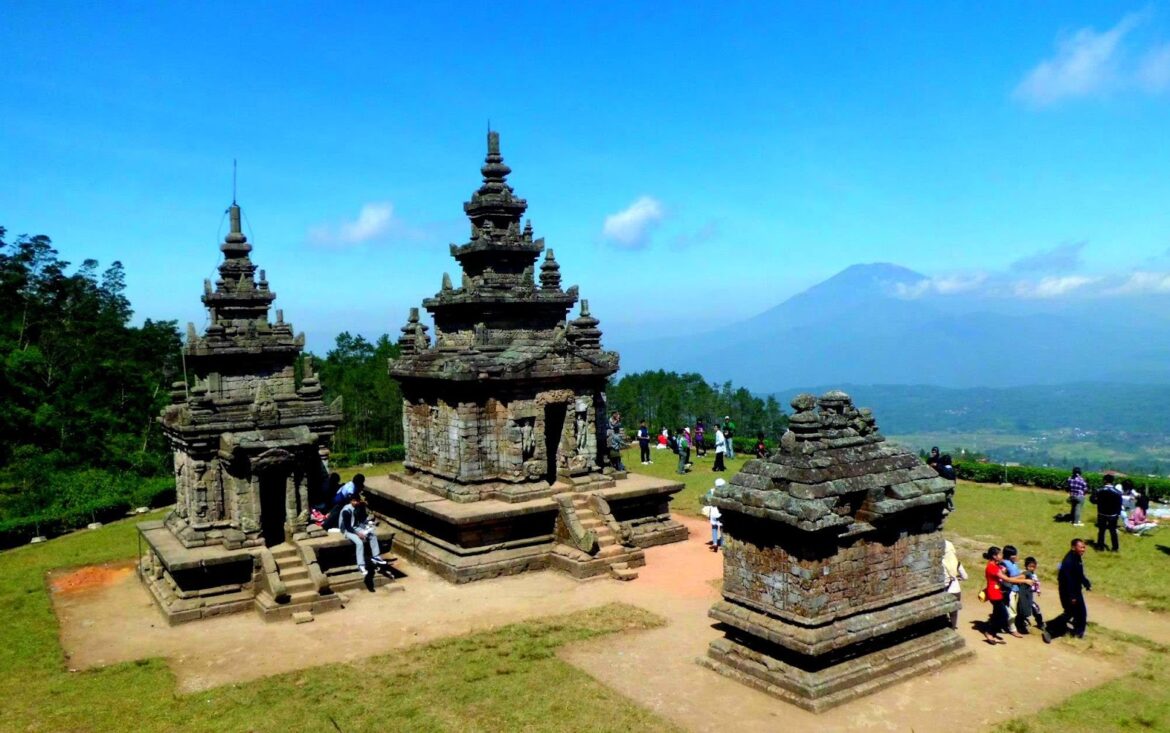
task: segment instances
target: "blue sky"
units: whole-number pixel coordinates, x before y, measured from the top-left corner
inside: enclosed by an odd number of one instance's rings
[[[606,3],[150,4],[0,1],[0,102],[0,223],[11,233],[48,233],[66,259],[122,260],[137,316],[204,323],[200,284],[217,266],[235,157],[247,231],[289,320],[322,352],[340,330],[396,334],[409,308],[438,289],[443,271],[457,270],[446,245],[467,239],[461,204],[478,185],[487,121],[499,131],[516,192],[528,199],[535,231],[555,250],[567,283],[578,283],[611,339],[708,328],[754,314],[856,262],[891,261],[925,273],[939,293],[962,294],[998,282],[1006,298],[1063,298],[1089,292],[1170,290],[1170,4],[740,3]]]

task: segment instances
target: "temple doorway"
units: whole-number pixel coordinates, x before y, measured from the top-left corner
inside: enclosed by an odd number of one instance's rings
[[[285,542],[286,506],[286,490],[287,476],[280,472],[269,472],[260,473],[259,481],[260,503],[260,522],[262,535],[268,547],[273,547]]]
[[[554,403],[546,405],[544,419],[545,427],[546,471],[545,478],[551,486],[557,481],[558,460],[568,405],[564,403]]]

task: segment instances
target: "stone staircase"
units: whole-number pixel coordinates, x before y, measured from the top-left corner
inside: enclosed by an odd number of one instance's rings
[[[265,621],[273,621],[292,618],[298,623],[312,620],[313,615],[342,607],[342,598],[331,591],[323,595],[312,578],[297,547],[289,542],[269,548],[279,582],[271,583],[256,594],[255,607]]]
[[[615,579],[628,581],[639,577],[635,568],[645,564],[643,550],[622,543],[621,529],[602,497],[587,493],[560,494],[557,498],[560,509],[557,532],[559,541],[553,552],[553,565],[580,579],[602,576],[606,574]]]

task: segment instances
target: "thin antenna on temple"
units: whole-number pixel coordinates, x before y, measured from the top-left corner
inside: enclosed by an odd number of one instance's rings
[[[237,195],[237,162],[235,158],[233,158],[233,205],[237,204],[236,203]]]

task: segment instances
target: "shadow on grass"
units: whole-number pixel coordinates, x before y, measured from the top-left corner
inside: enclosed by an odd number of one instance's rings
[[[1170,546],[1165,545],[1161,544],[1158,544],[1154,546],[1161,552],[1165,554],[1170,555]]]

